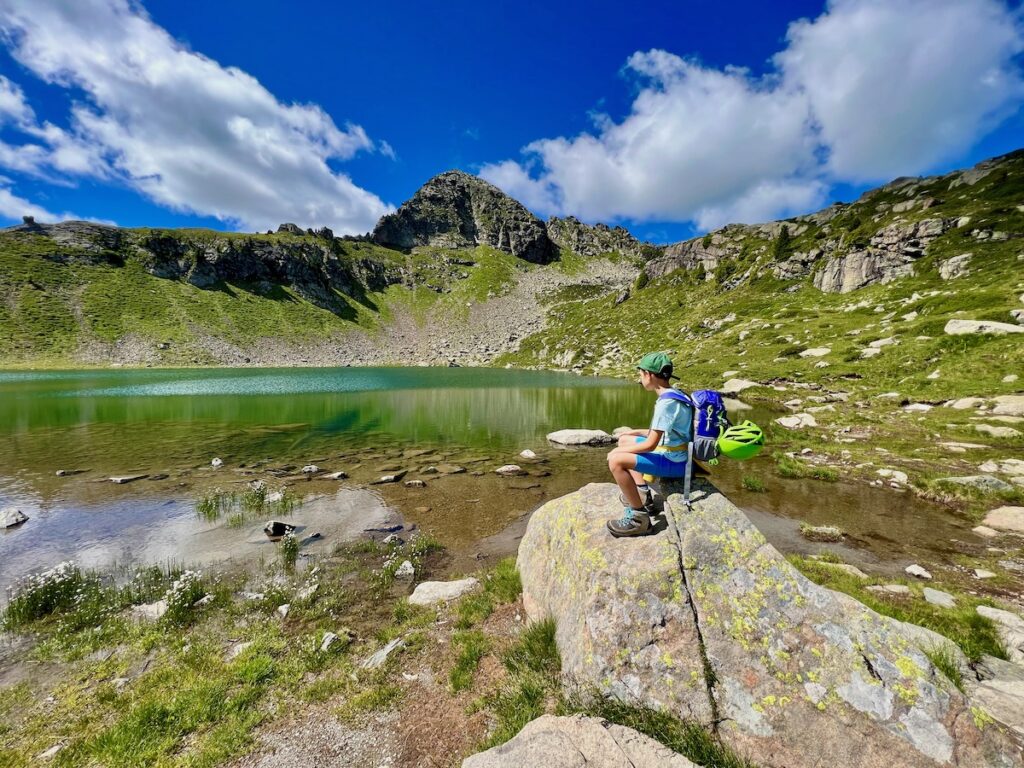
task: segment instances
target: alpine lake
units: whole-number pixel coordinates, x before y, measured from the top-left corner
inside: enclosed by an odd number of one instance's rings
[[[351,537],[415,527],[432,535],[448,549],[452,571],[468,571],[487,561],[514,553],[532,510],[589,482],[609,482],[605,447],[560,448],[546,441],[546,433],[565,428],[646,427],[654,399],[634,382],[561,373],[479,368],[282,369],[158,369],[0,373],[0,507],[20,508],[30,520],[0,533],[0,589],[27,574],[69,560],[95,568],[126,568],[152,561],[202,565],[263,562],[275,557],[275,546],[261,531],[269,517],[295,524],[305,563]],[[855,483],[777,477],[770,445],[759,458],[740,463],[723,459],[712,471],[712,481],[748,514],[773,544],[785,553],[835,550],[847,561],[895,572],[917,557],[949,555],[955,539],[973,538],[967,523],[945,509],[912,496]],[[802,539],[799,523],[840,526],[848,535],[842,544],[823,545]],[[730,415],[766,424],[778,414],[732,402]],[[258,504],[240,505],[255,480],[266,485]],[[758,494],[743,489],[742,476],[760,477],[766,490]],[[511,463],[523,472],[506,478],[494,470]],[[533,459],[519,457],[526,448],[537,454]],[[282,497],[286,504],[262,504]]]

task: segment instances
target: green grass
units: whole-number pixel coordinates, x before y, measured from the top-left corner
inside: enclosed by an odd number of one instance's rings
[[[503,657],[504,666],[513,674],[537,673],[549,678],[557,677],[561,670],[561,660],[555,637],[556,627],[554,620],[549,618],[532,624],[523,632],[519,642],[507,651]]]
[[[757,477],[749,475],[744,475],[741,480],[743,488],[748,491],[762,493],[766,491],[763,481]]]
[[[991,603],[965,594],[956,595],[956,608],[948,609],[927,603],[921,595],[919,585],[909,583],[913,597],[885,596],[865,589],[874,581],[864,581],[835,568],[808,558],[793,555],[788,558],[807,578],[821,585],[850,595],[878,613],[901,621],[919,625],[932,630],[954,642],[972,662],[979,661],[984,654],[1006,660],[1007,654],[993,622],[977,614],[976,606]]]
[[[555,623],[551,619],[531,624],[525,629],[517,642],[503,654],[503,662],[508,674],[496,690],[484,696],[476,705],[489,711],[496,723],[490,736],[480,748],[487,749],[504,743],[513,737],[529,722],[555,707],[562,694],[559,677],[561,661],[555,641]]]
[[[579,713],[601,718],[635,730],[646,735],[701,766],[714,766],[718,768],[756,768],[754,764],[740,757],[726,747],[698,723],[684,721],[666,712],[647,707],[630,704],[615,699],[597,696],[569,700],[564,708],[567,713]]]
[[[492,571],[488,574],[484,583],[485,592],[490,595],[499,603],[509,603],[517,599],[522,592],[522,586],[520,576],[516,566],[515,557],[508,557],[500,561]]]
[[[460,630],[453,635],[452,644],[456,652],[455,662],[449,674],[449,682],[453,692],[458,692],[469,688],[472,684],[475,673],[481,659],[490,649],[490,642],[484,634],[477,630]]]

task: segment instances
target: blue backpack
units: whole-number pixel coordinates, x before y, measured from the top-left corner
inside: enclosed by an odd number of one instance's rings
[[[722,430],[730,425],[721,395],[714,390],[698,390],[689,395],[682,391],[674,389],[664,393],[659,397],[675,400],[689,406],[693,413],[693,430],[691,435],[684,436],[685,441],[692,442],[693,458],[703,461],[714,461],[719,454],[717,440]]]
[[[730,426],[724,402],[720,394],[713,390],[697,390],[690,395],[694,407],[693,458],[698,460],[716,462],[719,452],[717,441],[722,431]]]

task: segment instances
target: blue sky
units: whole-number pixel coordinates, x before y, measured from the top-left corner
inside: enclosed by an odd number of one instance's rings
[[[0,0],[0,219],[85,217],[130,226],[203,226],[250,231],[289,221],[353,232],[367,231],[378,216],[407,199],[428,177],[453,167],[480,174],[515,196],[544,218],[553,214],[624,224],[639,237],[667,243],[733,221],[751,222],[818,209],[899,175],[942,172],[1024,146],[1021,4],[994,0],[836,0],[824,2],[646,2],[630,8],[611,2],[480,2],[352,4],[222,0],[216,3],[110,0]]]

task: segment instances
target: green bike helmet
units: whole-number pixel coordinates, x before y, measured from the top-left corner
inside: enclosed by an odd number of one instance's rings
[[[765,439],[762,430],[753,422],[747,420],[738,425],[730,426],[718,438],[717,445],[722,455],[738,460],[743,460],[751,458],[758,454],[765,444]]]

